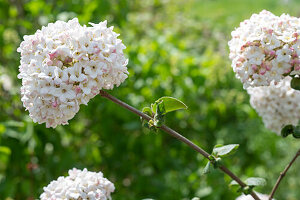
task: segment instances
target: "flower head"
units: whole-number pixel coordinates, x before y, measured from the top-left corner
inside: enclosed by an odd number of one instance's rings
[[[230,54],[229,56],[232,61],[232,67],[236,75],[236,77],[242,81],[244,88],[260,86],[267,86],[274,82],[276,83],[283,79],[286,75],[300,74],[300,56],[300,52],[299,29],[300,19],[284,14],[279,17],[274,15],[268,11],[264,10],[258,14],[253,14],[250,19],[241,22],[240,27],[236,28],[232,33],[232,38],[229,42]]]
[[[95,173],[97,172],[90,172],[86,169],[80,170],[74,168],[68,172],[69,176],[65,177],[60,176],[57,180],[51,181],[49,185],[43,188],[44,192],[40,196],[40,200],[48,200],[59,199],[66,200],[70,199],[79,200],[88,200],[86,199],[95,200],[111,200],[111,194],[115,189],[114,184],[109,181],[108,179],[104,178],[101,172]]]
[[[254,200],[254,198],[250,195],[243,195],[245,194],[242,195],[235,199],[238,200]],[[259,194],[261,193],[256,192],[257,196],[262,200],[268,200],[269,199],[268,195],[264,194]]]
[[[21,59],[18,78],[22,79],[22,84],[21,91],[23,106],[29,111],[30,115],[34,122],[45,123],[47,127],[55,127],[61,124],[68,124],[68,120],[74,117],[79,110],[80,103],[87,104],[91,98],[98,94],[101,89],[112,89],[116,86],[118,86],[127,78],[128,72],[126,66],[128,62],[123,53],[125,47],[121,40],[117,38],[118,34],[113,31],[113,27],[107,27],[106,21],[96,24],[91,23],[91,27],[84,26],[80,26],[77,17],[67,22],[59,21],[49,24],[36,32],[34,35],[24,36],[24,40],[18,49],[21,54]]]
[[[276,85],[273,83],[269,86],[254,87],[254,88],[249,87],[247,90],[250,95],[250,103],[252,106],[262,118],[263,121],[266,127],[271,130],[280,135],[282,128],[286,125],[292,124],[293,125],[297,125],[300,119],[300,91],[295,90],[290,87],[291,78],[287,77]]]

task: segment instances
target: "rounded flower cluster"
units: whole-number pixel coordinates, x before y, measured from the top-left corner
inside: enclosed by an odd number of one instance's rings
[[[80,104],[87,104],[91,98],[98,94],[101,89],[112,89],[116,86],[119,86],[127,77],[128,72],[126,67],[128,60],[124,57],[123,50],[126,48],[120,39],[117,38],[118,34],[113,31],[113,27],[108,28],[106,21],[96,24],[90,23],[92,27],[80,26],[77,17],[67,22],[59,21],[49,24],[36,32],[34,35],[24,36],[24,40],[18,49],[21,54],[21,58],[18,78],[22,79],[22,83],[21,92],[23,105],[29,111],[30,115],[34,122],[45,123],[47,127],[55,127],[61,124],[68,124],[68,122],[79,110]]]
[[[111,194],[115,189],[114,184],[109,181],[108,179],[104,178],[101,172],[95,173],[97,172],[90,172],[86,169],[80,170],[74,168],[68,172],[69,176],[65,177],[60,177],[56,180],[52,181],[48,186],[43,188],[44,192],[40,196],[40,200],[55,200],[53,199],[60,200],[111,200]]]
[[[279,17],[274,15],[270,12],[264,10],[258,14],[253,14],[250,19],[241,22],[240,27],[236,28],[231,34],[233,39],[229,42],[230,54],[230,58],[232,61],[232,67],[236,75],[236,77],[242,81],[244,88],[260,86],[268,86],[273,81],[278,82],[288,75],[300,74],[300,42],[299,38],[300,30],[300,19],[284,14]]]
[[[238,200],[254,200],[254,198],[250,195],[243,195],[245,194],[242,195],[235,199]],[[268,195],[264,194],[261,194],[256,192],[257,196],[262,200],[269,200],[269,199]]]
[[[252,106],[262,118],[263,121],[266,127],[280,135],[282,128],[286,125],[292,124],[293,125],[297,125],[300,119],[300,91],[295,90],[290,87],[291,78],[287,77],[276,85],[272,83],[270,86],[252,87],[254,88],[249,87],[247,90],[250,95],[250,103]]]

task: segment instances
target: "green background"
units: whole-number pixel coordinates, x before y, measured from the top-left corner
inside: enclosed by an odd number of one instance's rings
[[[0,74],[10,75],[14,87],[8,90],[0,83],[0,199],[37,199],[42,192],[42,188],[59,176],[66,175],[69,168],[87,168],[91,171],[100,171],[115,184],[116,190],[112,199],[139,199],[150,198],[162,200],[187,200],[197,196],[204,200],[234,200],[239,194],[227,187],[230,179],[217,170],[208,175],[202,175],[206,160],[188,147],[163,132],[153,133],[141,127],[139,118],[109,101],[98,96],[91,100],[88,106],[82,106],[79,112],[68,126],[60,126],[55,129],[46,129],[44,125],[34,124],[22,106],[19,93],[20,81],[16,79],[20,57],[16,50],[22,40],[23,35],[32,34],[43,25],[59,19],[64,20],[78,17],[81,24],[96,23],[107,19],[109,26],[113,25],[127,47],[125,52],[129,60],[128,68],[130,73],[129,78],[119,87],[109,92],[124,101],[140,109],[149,105],[161,96],[174,96],[189,105],[189,110],[168,114],[166,124],[178,131],[205,149],[210,152],[215,144],[239,143],[240,147],[237,153],[225,159],[225,164],[243,179],[252,176],[264,177],[267,181],[267,185],[257,190],[263,193],[269,193],[279,174],[299,147],[299,142],[291,137],[284,139],[265,129],[261,120],[249,104],[249,97],[239,81],[235,78],[231,68],[227,43],[230,39],[230,33],[241,21],[250,17],[252,13],[266,9],[276,14],[289,13],[295,16],[299,15],[300,2],[289,0],[216,0],[182,1],[164,0],[160,1],[148,0],[105,0],[101,1],[67,0],[32,0],[0,0]],[[298,161],[289,172],[276,193],[276,199],[300,200],[300,162]]]

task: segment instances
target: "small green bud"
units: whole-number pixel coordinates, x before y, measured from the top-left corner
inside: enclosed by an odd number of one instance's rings
[[[300,78],[298,77],[293,77],[291,81],[291,88],[295,89],[296,90],[300,90]]]
[[[281,133],[282,137],[287,137],[289,135],[294,133],[294,126],[292,125],[286,125],[286,126],[282,128]]]
[[[222,163],[222,159],[220,158],[216,158],[214,163],[213,164],[213,165],[215,169],[220,167]]]
[[[252,192],[253,187],[249,186],[245,186],[242,191],[243,191],[244,194],[247,195],[251,194]]]

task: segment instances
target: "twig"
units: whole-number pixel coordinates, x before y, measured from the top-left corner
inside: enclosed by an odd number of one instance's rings
[[[276,183],[273,188],[269,196],[269,200],[273,200],[272,199],[275,193],[278,188],[279,185],[281,181],[284,177],[289,169],[295,161],[296,160],[299,155],[300,157],[300,149],[299,149],[296,154],[290,162],[286,167],[283,172],[280,173],[280,175],[277,180]]]
[[[203,156],[209,160],[212,160],[209,158],[210,154],[180,134],[174,130],[165,125],[164,125],[160,127],[159,128],[167,133],[172,136],[183,142],[189,146],[196,151],[203,155]],[[151,117],[131,106],[102,90],[101,89],[100,94],[101,96],[110,100],[124,108],[136,114],[144,119],[148,121],[151,120]],[[235,175],[227,168],[223,165],[219,167],[221,171],[222,171],[229,176],[238,183],[241,187],[245,187],[247,186],[240,178]],[[260,199],[256,194],[255,192],[252,192],[251,195],[255,200],[260,200]]]

